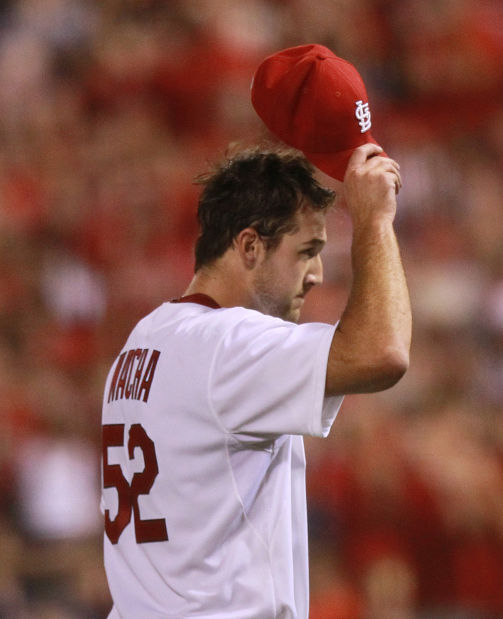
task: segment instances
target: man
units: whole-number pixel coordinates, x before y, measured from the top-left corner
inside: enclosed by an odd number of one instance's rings
[[[195,617],[209,619],[307,619],[309,607],[304,435],[327,436],[345,394],[378,391],[392,386],[407,370],[411,328],[408,295],[393,226],[397,191],[401,185],[399,166],[372,142],[354,148],[338,193],[353,222],[352,260],[354,277],[346,310],[336,324],[298,324],[305,295],[322,281],[321,251],[327,240],[325,220],[335,194],[315,181],[312,166],[299,151],[246,151],[224,162],[205,178],[198,211],[201,232],[196,247],[196,273],[182,298],[163,304],[136,325],[111,370],[105,388],[103,415],[103,508],[105,515],[105,565],[114,605],[110,618],[139,619]]]
[[[390,159],[374,156],[381,148],[370,144],[357,148],[350,160],[342,192],[354,226],[352,251],[354,279],[348,304],[338,325],[297,324],[305,294],[322,280],[321,250],[326,241],[325,216],[333,194],[313,181],[311,165],[298,153],[245,153],[226,163],[207,179],[199,207],[201,234],[196,249],[196,273],[183,298],[162,306],[137,324],[106,381],[103,419],[104,507],[106,516],[105,563],[115,606],[111,616],[127,618],[182,617],[231,618],[308,617],[307,536],[302,435],[327,435],[345,393],[377,391],[393,385],[407,368],[410,331],[410,315],[406,286],[392,224],[396,206],[395,187],[401,182],[396,164]]]

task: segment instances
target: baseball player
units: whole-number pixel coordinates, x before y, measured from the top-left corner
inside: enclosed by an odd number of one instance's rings
[[[352,257],[354,277],[347,306],[339,322],[298,324],[302,305],[312,287],[322,283],[321,251],[327,240],[325,220],[335,194],[315,179],[313,166],[298,149],[248,150],[225,161],[204,178],[198,209],[200,232],[195,251],[195,274],[183,297],[163,304],[136,325],[112,366],[106,382],[103,409],[103,493],[105,566],[114,605],[109,618],[148,619],[195,617],[209,619],[307,619],[309,610],[307,528],[303,435],[327,437],[345,394],[378,391],[392,386],[408,368],[411,322],[407,289],[393,227],[397,190],[401,184],[398,165],[368,138],[337,159],[335,146],[330,154],[331,164],[344,166],[344,181],[337,184],[353,223]],[[361,118],[352,113],[359,132]]]

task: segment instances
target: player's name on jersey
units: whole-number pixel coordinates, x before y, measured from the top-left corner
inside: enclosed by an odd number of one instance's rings
[[[128,399],[141,400],[147,403],[157,364],[161,351],[138,348],[122,352],[118,357],[109,390],[108,397],[108,402],[121,399]]]

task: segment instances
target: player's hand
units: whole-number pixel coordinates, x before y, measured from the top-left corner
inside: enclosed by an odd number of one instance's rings
[[[348,164],[344,180],[344,201],[354,225],[364,224],[369,221],[373,221],[385,218],[393,221],[396,211],[396,195],[402,185],[399,163],[387,157],[377,156],[384,150],[375,144],[366,144],[354,150]]]

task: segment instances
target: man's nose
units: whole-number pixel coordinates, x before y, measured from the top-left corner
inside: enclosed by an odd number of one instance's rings
[[[305,279],[305,283],[311,286],[318,285],[322,283],[323,279],[323,265],[322,260],[320,254],[311,259],[309,269]]]

